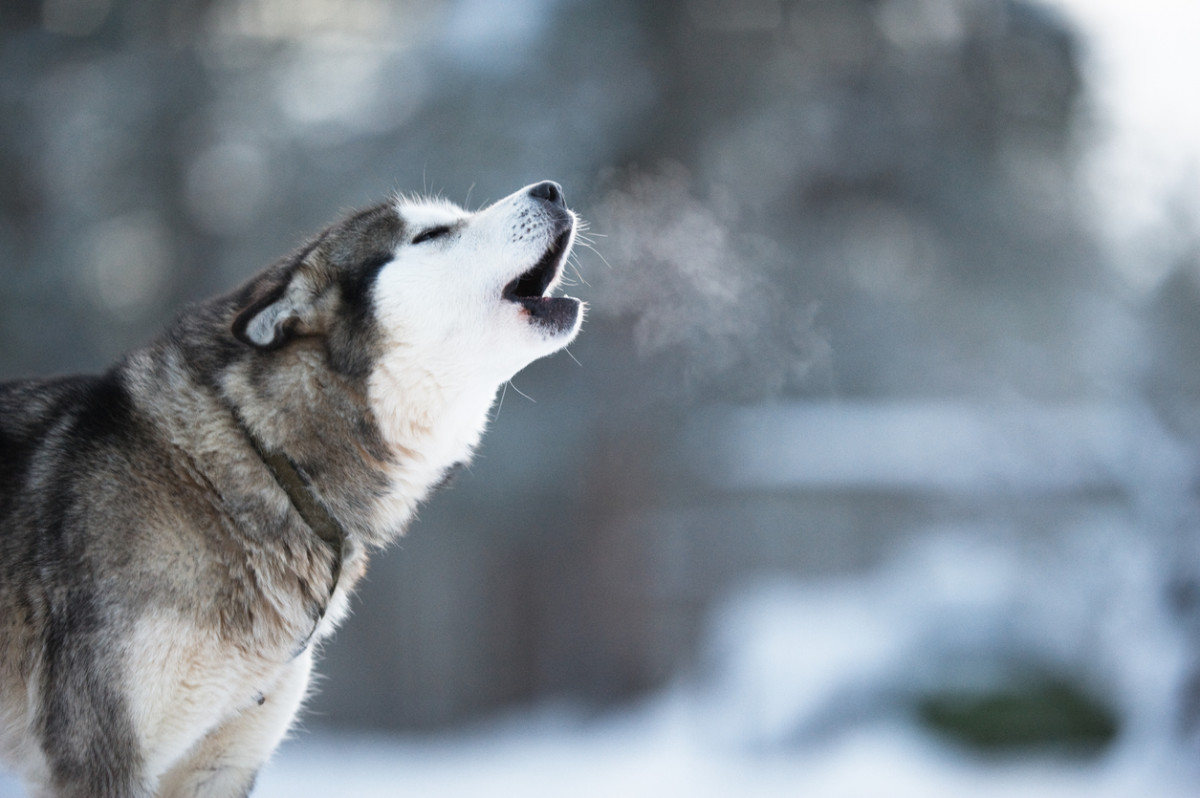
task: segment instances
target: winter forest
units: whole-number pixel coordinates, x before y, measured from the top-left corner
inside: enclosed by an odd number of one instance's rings
[[[164,326],[184,304],[234,287],[343,212],[398,192],[434,194],[475,209],[542,178],[557,180],[588,228],[568,270],[567,291],[590,305],[584,331],[569,351],[527,367],[504,390],[474,464],[428,503],[401,543],[374,558],[348,620],[320,654],[317,686],[294,733],[261,776],[255,796],[916,796],[1179,797],[1200,794],[1200,119],[1196,98],[1200,4],[1183,0],[8,0],[0,8],[0,379],[99,370]],[[0,772],[0,797],[25,795]]]

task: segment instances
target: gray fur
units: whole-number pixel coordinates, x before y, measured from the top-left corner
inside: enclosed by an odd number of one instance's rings
[[[365,569],[367,549],[391,541],[402,528],[376,528],[372,508],[389,487],[388,469],[409,454],[390,449],[368,402],[368,379],[385,343],[371,306],[375,274],[412,236],[394,202],[353,214],[233,292],[186,309],[164,333],[102,375],[0,383],[0,752],[47,795],[122,798],[155,795],[246,795],[273,741],[251,744],[260,713],[278,713],[270,728],[286,728],[305,689],[311,655],[309,645],[331,595],[350,591]],[[170,729],[170,717],[147,720],[147,706],[188,706],[191,680],[230,699],[226,710],[151,773],[155,729]],[[285,453],[321,505],[346,532],[340,572],[332,548],[307,525],[257,450]],[[177,684],[161,674],[180,673]]]

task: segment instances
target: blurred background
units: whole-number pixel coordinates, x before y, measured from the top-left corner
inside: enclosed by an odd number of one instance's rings
[[[168,322],[183,303],[231,288],[345,211],[396,191],[433,193],[478,208],[540,178],[557,179],[590,228],[567,290],[592,306],[583,336],[566,353],[531,366],[508,386],[474,465],[428,505],[401,544],[375,558],[349,620],[322,655],[321,680],[296,738],[261,777],[259,795],[1023,795],[1200,795],[1200,520],[1196,500],[1200,407],[1200,113],[1194,99],[1200,6],[1190,0],[654,0],[6,0],[0,8],[0,379],[101,368]]]

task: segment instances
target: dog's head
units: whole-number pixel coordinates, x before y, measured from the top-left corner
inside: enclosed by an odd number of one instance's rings
[[[244,291],[231,330],[241,343],[266,356],[299,341],[322,344],[332,369],[350,376],[369,377],[381,368],[408,375],[404,383],[431,382],[444,391],[455,392],[470,388],[494,389],[532,361],[563,348],[575,337],[582,323],[583,305],[578,299],[550,294],[561,281],[564,264],[574,242],[577,218],[566,206],[561,186],[547,181],[529,186],[473,214],[447,201],[402,198],[359,212],[329,229],[296,255],[272,268]]]

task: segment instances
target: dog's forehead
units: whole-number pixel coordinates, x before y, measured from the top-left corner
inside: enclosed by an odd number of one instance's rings
[[[405,227],[410,230],[419,230],[429,227],[454,224],[469,215],[465,210],[452,202],[441,199],[398,197],[393,206]]]

